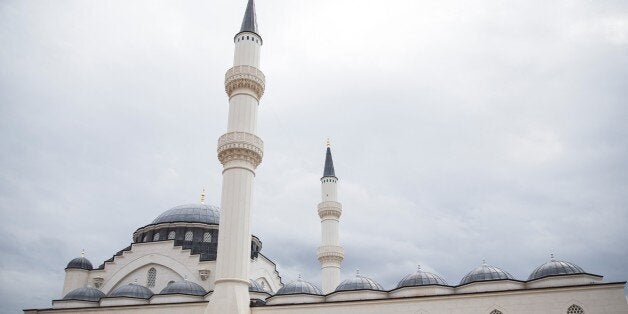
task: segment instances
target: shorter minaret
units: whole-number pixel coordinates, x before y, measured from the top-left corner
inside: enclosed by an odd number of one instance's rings
[[[322,273],[322,289],[324,294],[332,293],[339,284],[341,264],[344,258],[344,249],[340,246],[339,235],[339,221],[342,211],[342,206],[337,200],[337,183],[338,179],[335,175],[329,140],[327,142],[326,156],[323,177],[321,178],[322,188],[322,201],[318,205],[318,213],[321,220],[322,241],[320,246],[317,251],[318,259],[321,265]]]

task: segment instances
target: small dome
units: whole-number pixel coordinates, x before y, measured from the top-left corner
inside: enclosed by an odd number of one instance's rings
[[[570,262],[554,260],[552,256],[552,260],[536,268],[529,276],[528,280],[533,280],[556,275],[579,274],[585,273],[585,271],[580,267]]]
[[[67,264],[66,269],[76,269],[93,270],[93,268],[92,264],[87,258],[83,257],[78,257],[73,259]]]
[[[467,284],[473,282],[494,280],[515,279],[509,273],[499,268],[494,266],[489,266],[483,263],[483,265],[473,270],[463,277],[459,285]]]
[[[428,272],[424,271],[419,268],[415,273],[407,275],[398,283],[397,288],[406,287],[420,286],[429,285],[449,285],[446,281],[438,275]]]
[[[131,284],[124,285],[117,288],[110,292],[109,297],[123,297],[138,298],[147,299],[151,297],[154,293],[148,288],[137,284],[129,283]]]
[[[322,291],[317,287],[311,283],[310,283],[299,278],[298,280],[289,283],[285,285],[277,291],[276,295],[302,294],[322,295]]]
[[[203,296],[207,293],[204,288],[196,283],[186,280],[175,282],[166,286],[159,294],[183,294],[190,295]]]
[[[155,219],[151,224],[165,223],[170,222],[195,222],[218,225],[219,223],[220,215],[219,208],[211,205],[201,204],[187,204],[175,207],[164,212]]]
[[[69,300],[92,301],[98,301],[102,298],[106,296],[103,292],[95,288],[91,287],[83,287],[71,291],[63,297],[63,300]]]
[[[253,280],[249,280],[249,292],[256,292],[267,293],[261,286],[260,284]]]
[[[367,277],[359,276],[361,275],[357,275],[353,278],[345,280],[339,284],[335,291],[342,291],[363,290],[385,290],[380,284],[373,280]]]

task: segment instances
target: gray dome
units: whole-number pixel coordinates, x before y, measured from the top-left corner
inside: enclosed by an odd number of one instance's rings
[[[66,269],[76,269],[93,270],[93,266],[92,264],[87,258],[83,257],[78,257],[73,259],[67,264]]]
[[[203,287],[191,281],[183,280],[184,281],[175,282],[168,285],[159,293],[162,294],[181,294],[192,295],[203,296],[207,293]]]
[[[473,270],[463,277],[459,285],[467,284],[473,282],[494,280],[515,279],[509,273],[499,268],[494,266],[489,266],[483,263],[483,265]]]
[[[429,285],[449,285],[446,281],[438,275],[428,272],[424,271],[419,268],[415,273],[406,276],[398,283],[397,288],[406,287],[420,286]]]
[[[319,288],[312,284],[299,278],[298,280],[289,283],[285,285],[277,291],[276,295],[300,294],[305,294],[322,295],[322,291]]]
[[[174,222],[195,222],[218,225],[220,216],[219,208],[211,205],[201,204],[188,204],[175,207],[164,212],[156,218],[155,218],[151,224]]]
[[[63,297],[63,300],[69,300],[92,301],[98,301],[102,298],[106,296],[103,292],[95,288],[91,287],[83,287],[71,291]]]
[[[131,283],[126,285],[121,286],[110,292],[109,297],[123,297],[138,298],[147,299],[151,297],[153,293],[149,288],[136,284]]]
[[[342,291],[363,290],[385,290],[380,284],[369,278],[358,275],[356,277],[342,281],[334,291]]]
[[[261,286],[261,285],[253,280],[249,280],[249,292],[256,292],[267,293]]]
[[[556,275],[579,274],[585,273],[585,271],[580,267],[572,263],[564,261],[559,261],[552,259],[552,260],[536,268],[529,276],[528,280],[533,280]]]

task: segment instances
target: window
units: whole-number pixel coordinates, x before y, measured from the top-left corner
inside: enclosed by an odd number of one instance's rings
[[[496,309],[492,311],[491,310],[490,314],[503,314],[502,312]]]
[[[209,242],[207,243],[211,242],[211,240],[212,238],[210,233],[209,232],[205,232],[207,233],[204,233],[203,238],[203,242]]]
[[[158,233],[154,234],[153,239],[153,241],[159,241],[160,237],[160,235],[161,234]]]
[[[172,280],[168,282],[167,286],[168,286],[176,281],[172,281]]]
[[[147,287],[153,287],[155,286],[156,278],[156,269],[153,267],[152,267],[148,270],[147,277]]]
[[[567,310],[567,314],[583,314],[585,313],[583,309],[579,306],[574,304],[575,305],[571,305]]]
[[[246,39],[249,40],[249,36],[246,36]]]
[[[143,242],[147,242],[148,240],[148,235],[144,235],[142,243]]]
[[[193,239],[193,235],[192,231],[187,231],[185,234],[184,240],[187,241],[192,241]]]
[[[175,239],[175,231],[170,231],[168,234],[168,240],[172,240]]]

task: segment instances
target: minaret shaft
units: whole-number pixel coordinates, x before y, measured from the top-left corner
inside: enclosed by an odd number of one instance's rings
[[[258,68],[262,39],[257,33],[253,0],[249,0],[241,31],[235,37],[234,66],[225,74],[225,89],[229,97],[229,110],[227,132],[218,139],[218,157],[223,166],[223,176],[221,200],[221,209],[214,290],[205,313],[218,314],[250,314],[249,281],[249,271],[251,251],[250,213],[254,187],[255,170],[261,162],[263,155],[263,142],[256,135],[259,100],[264,92],[266,78]]]
[[[341,265],[344,258],[344,249],[340,246],[339,233],[339,221],[342,211],[342,206],[337,200],[337,178],[334,171],[330,148],[328,146],[325,164],[324,174],[321,180],[321,196],[322,202],[318,204],[318,213],[321,220],[321,245],[316,252],[321,265],[322,275],[322,288],[324,294],[332,293],[339,284]]]

